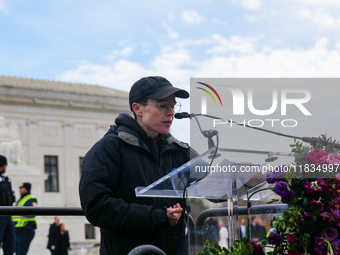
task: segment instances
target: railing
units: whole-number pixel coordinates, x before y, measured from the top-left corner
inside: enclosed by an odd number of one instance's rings
[[[0,206],[0,216],[23,215],[50,216],[84,216],[83,208],[77,207],[47,207],[9,206]],[[275,214],[282,213],[288,209],[288,206],[285,204],[272,204],[270,205],[265,205],[251,206],[250,209],[246,206],[242,206],[238,207],[238,215],[248,215],[249,212],[250,215],[261,214]],[[222,208],[207,209],[202,211],[195,222],[191,215],[187,218],[190,226],[197,230],[201,228],[208,217],[228,216],[228,210],[227,206]],[[196,231],[195,238],[196,239],[195,243],[204,243],[203,239],[203,235],[202,231]],[[150,247],[144,246],[142,251],[147,253],[149,247],[151,252],[154,247]],[[133,251],[136,252],[137,250]]]
[[[24,215],[48,216],[84,216],[84,213],[81,207],[39,207],[19,206],[0,206],[0,216]]]

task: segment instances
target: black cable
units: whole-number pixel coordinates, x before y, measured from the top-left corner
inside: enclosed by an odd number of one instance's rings
[[[204,175],[204,176],[197,180],[196,180],[189,184],[184,187],[183,191],[184,209],[184,214],[185,216],[185,212],[189,213],[191,212],[187,210],[187,188],[197,183],[206,177],[208,173],[208,170]],[[214,154],[210,163],[209,166],[211,166],[216,156],[218,150],[219,140],[218,134],[216,134],[216,145],[215,149]],[[190,223],[188,218],[185,218],[186,224],[189,230]],[[190,245],[190,235],[189,233],[188,238],[189,238],[188,245]]]

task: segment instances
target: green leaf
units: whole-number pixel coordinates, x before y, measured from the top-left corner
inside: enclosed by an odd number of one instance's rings
[[[242,240],[241,245],[241,249],[245,249],[246,247],[246,246]]]
[[[219,246],[218,242],[214,242],[216,243],[213,243],[213,247],[219,251],[220,251],[223,249]]]

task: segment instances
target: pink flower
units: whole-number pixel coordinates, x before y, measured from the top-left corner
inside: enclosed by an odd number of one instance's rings
[[[289,244],[294,244],[296,241],[296,235],[294,235],[290,234],[289,236],[288,234],[287,240]]]
[[[335,228],[331,227],[328,227],[324,229],[321,236],[327,240],[329,241],[333,241],[333,240],[338,238],[339,235],[337,230]]]
[[[320,214],[323,218],[323,220],[327,220],[328,222],[328,219],[331,215],[332,214],[328,212],[324,212]]]
[[[310,202],[310,204],[311,208],[315,208],[321,211],[325,210],[324,209],[324,204],[320,203],[322,202],[317,201],[314,199],[313,198]]]
[[[321,150],[323,151],[317,151],[309,152],[306,159],[309,164],[319,165],[324,164],[326,163],[327,155],[328,155],[327,151]]]
[[[251,245],[253,249],[253,253],[250,254],[257,255],[265,255],[262,247],[260,244],[257,244],[253,242],[249,242],[251,243],[248,243],[246,247],[249,248]]]
[[[340,181],[340,174],[337,174],[336,177],[336,179],[339,183]]]
[[[290,249],[287,251],[287,255],[298,255],[299,254],[297,250],[295,248],[294,250]]]
[[[338,153],[330,153],[327,157],[326,162],[329,164],[340,164],[340,154]]]

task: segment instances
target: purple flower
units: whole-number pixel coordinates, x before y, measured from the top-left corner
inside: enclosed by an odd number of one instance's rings
[[[281,166],[276,166],[273,171],[274,172],[268,172],[266,175],[266,179],[267,183],[271,184],[276,182],[277,181],[278,181],[283,177],[284,173],[283,169],[285,169],[286,172],[287,170],[287,166],[285,165],[279,165]]]
[[[266,175],[266,182],[269,184],[275,183],[277,179],[275,177],[272,172],[268,172]]]
[[[269,235],[273,235],[277,234],[277,230],[275,228],[271,228],[269,231]]]
[[[324,204],[320,202],[315,200],[316,199],[312,199],[310,202],[310,204],[311,208],[315,208],[321,211],[325,210],[324,209]]]
[[[276,193],[280,196],[283,197],[287,194],[289,190],[288,189],[287,185],[284,181],[280,181],[276,183],[275,188]]]
[[[272,234],[274,235],[270,235],[268,238],[268,241],[269,243],[274,245],[278,245],[282,244],[283,240],[283,238],[278,234]]]
[[[289,204],[293,202],[295,196],[295,192],[292,190],[288,190],[288,191],[284,197],[282,197],[282,202],[285,203]]]
[[[340,239],[335,239],[332,241],[332,245],[333,243],[338,249],[340,246]]]
[[[281,176],[282,178],[285,171],[286,172],[288,171],[288,167],[285,165],[279,165],[281,166],[276,166],[274,169],[273,173],[274,177],[276,177],[278,180]]]
[[[326,242],[325,242],[321,239],[318,237],[315,238],[315,243],[314,250],[316,254],[322,255],[326,255],[327,253],[328,246]]]
[[[338,209],[334,211],[333,212],[330,216],[330,220],[333,221],[339,221],[340,219],[340,210]]]
[[[322,231],[322,235],[321,236],[327,240],[329,241],[333,241],[334,239],[338,238],[339,235],[336,229],[332,227],[328,227],[326,228]]]

